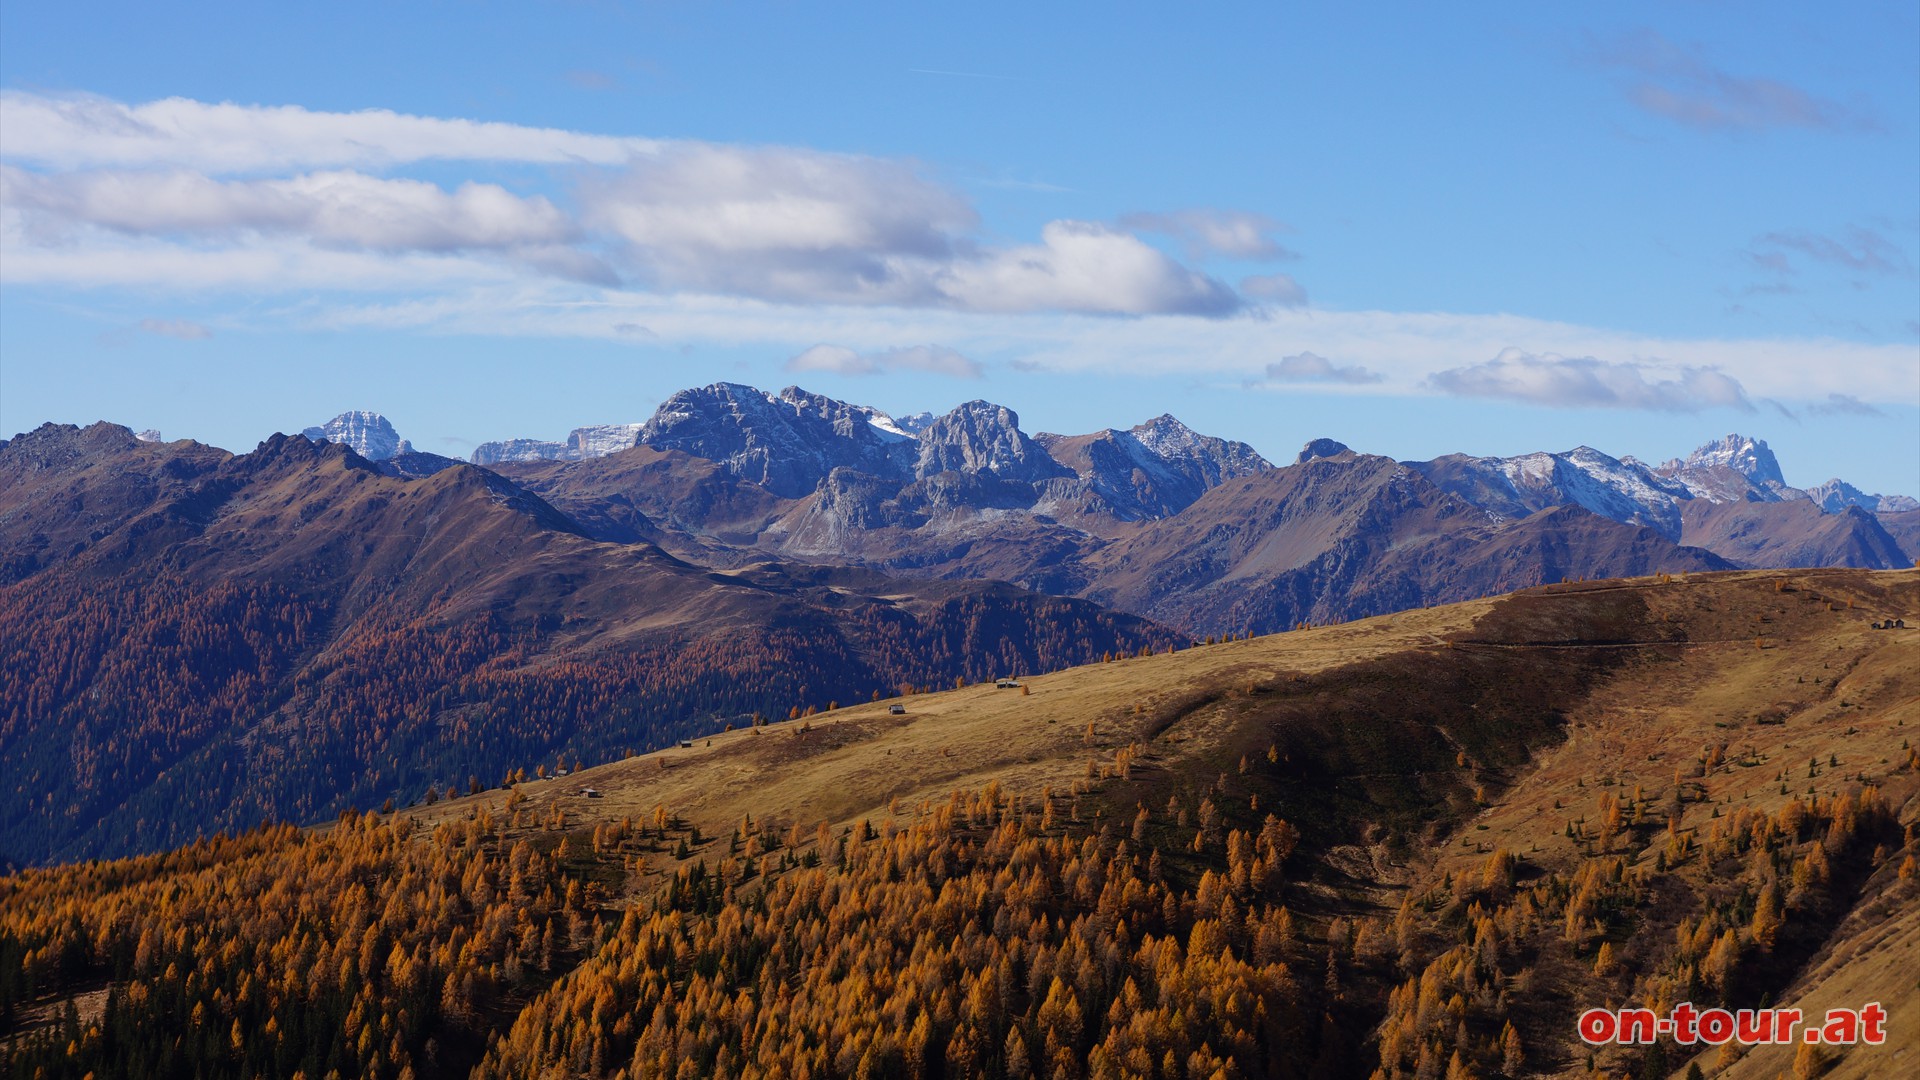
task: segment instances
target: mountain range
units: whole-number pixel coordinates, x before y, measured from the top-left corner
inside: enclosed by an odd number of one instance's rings
[[[1808,489],[1791,488],[1766,441],[1733,433],[1659,465],[1586,447],[1500,458],[1452,454],[1425,461],[1394,461],[1316,438],[1288,465],[1274,465],[1247,444],[1199,434],[1170,415],[1085,435],[1027,434],[1014,410],[983,400],[904,418],[789,386],[775,394],[731,382],[676,392],[644,422],[577,427],[564,441],[513,439],[481,444],[471,459],[552,506],[593,540],[651,543],[698,566],[731,567],[767,558],[870,568],[905,577],[1005,581],[1042,592],[1084,597],[1200,635],[1267,630],[1468,598],[1562,578],[1689,570],[1837,565],[1878,568],[1912,565],[1920,551],[1920,500],[1867,493],[1837,478]],[[345,444],[392,476],[418,478],[452,467],[452,459],[417,452],[377,413],[352,411],[306,433]]]
[[[490,444],[484,466],[418,452],[377,412],[354,412],[242,454],[109,424],[43,427],[0,444],[0,759],[24,796],[0,809],[0,857],[22,862],[144,850],[266,817],[302,821],[443,786],[488,782],[513,763],[558,752],[600,759],[713,730],[923,686],[1050,669],[1105,656],[1429,606],[1563,580],[1779,566],[1907,567],[1920,547],[1920,509],[1832,482],[1811,494],[1788,487],[1766,443],[1733,435],[1659,467],[1590,450],[1404,463],[1319,438],[1282,466],[1240,443],[1199,434],[1171,416],[1083,435],[1027,434],[1013,410],[981,400],[906,420],[792,387],[775,394],[726,382],[674,394],[644,424],[578,428],[565,444]]]
[[[1453,454],[1426,461],[1393,461],[1316,438],[1288,465],[1275,466],[1246,444],[1199,434],[1171,416],[1085,435],[1026,434],[1013,410],[980,400],[908,421],[792,387],[776,393],[722,382],[676,393],[644,424],[578,429],[561,451],[508,461],[504,449],[527,441],[485,444],[473,457],[551,502],[603,540],[648,539],[696,562],[719,564],[765,556],[865,565],[913,576],[1007,580],[1046,592],[1084,596],[1202,634],[1271,629],[1472,597],[1559,578],[1676,570],[1840,565],[1877,568],[1911,565],[1920,552],[1920,501],[1867,493],[1837,478],[1803,491],[1790,486],[1766,441],[1733,433],[1658,466],[1586,447],[1501,458]],[[633,445],[621,450],[586,433],[629,432]]]

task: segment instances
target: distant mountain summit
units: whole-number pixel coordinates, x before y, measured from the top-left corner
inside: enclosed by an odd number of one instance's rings
[[[927,425],[918,435],[919,449],[915,465],[915,476],[925,478],[948,472],[967,474],[991,472],[998,478],[1032,483],[1072,475],[1072,471],[1049,455],[1044,447],[1021,431],[1017,413],[1007,407],[980,400],[965,402]]]
[[[1908,496],[1869,494],[1842,480],[1835,478],[1806,489],[1806,496],[1828,513],[1839,513],[1850,505],[1867,511],[1894,513],[1920,509],[1920,501]]]
[[[566,440],[557,442],[526,438],[518,438],[482,443],[469,458],[472,463],[481,465],[548,460],[585,460],[606,456],[636,446],[642,425],[634,423],[586,426],[573,429]]]
[[[774,395],[750,386],[725,382],[678,392],[668,399],[642,427],[637,442],[660,450],[676,450],[722,464],[730,472],[792,499],[809,495],[834,468],[847,467],[878,476],[901,476],[910,473],[915,456],[914,437],[899,429],[885,413],[789,387]]]
[[[1155,519],[1176,514],[1221,483],[1273,467],[1247,444],[1199,434],[1167,413],[1127,430],[1111,429],[1083,436],[1038,435],[1037,440],[1055,460],[1072,471],[1080,484],[1049,488],[1056,501],[1074,490],[1097,500],[1110,514],[1128,521]]]
[[[1623,523],[1651,527],[1673,540],[1681,534],[1680,504],[1693,496],[1683,484],[1660,476],[1638,462],[1617,459],[1585,445],[1567,452],[1541,452],[1510,457],[1477,457],[1455,454],[1424,462],[1408,463],[1442,488],[1505,519],[1517,519],[1553,506],[1575,504],[1603,517]]]
[[[411,444],[401,438],[387,419],[377,412],[357,410],[340,414],[323,425],[305,428],[302,434],[310,440],[345,444],[368,461],[382,461],[413,452]]]
[[[1351,452],[1347,445],[1330,438],[1318,438],[1308,442],[1297,455],[1293,463],[1297,465],[1322,457],[1330,457]]]
[[[1758,484],[1785,488],[1786,484],[1777,459],[1765,441],[1737,434],[1731,434],[1700,446],[1683,460],[1675,459],[1664,464],[1661,470],[1674,472],[1716,468],[1729,469]]]

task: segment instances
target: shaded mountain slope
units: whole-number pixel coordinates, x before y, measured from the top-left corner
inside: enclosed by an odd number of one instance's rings
[[[1920,562],[1920,510],[1906,510],[1893,512],[1882,512],[1876,515],[1881,525],[1900,546],[1903,554],[1915,562]]]
[[[1013,668],[1042,670],[1167,640],[1167,634],[1137,619],[996,584],[905,582],[859,570],[760,563],[720,573],[681,561],[651,544],[598,542],[550,504],[490,471],[461,464],[412,481],[390,476],[343,446],[278,435],[249,455],[214,457],[68,429],[43,429],[0,448],[0,475],[29,511],[70,490],[90,492],[99,514],[57,561],[0,592],[0,757],[15,793],[0,810],[0,851],[22,860],[144,849],[267,817],[307,821],[347,806],[498,779],[503,765],[541,747],[602,758],[671,741],[723,717],[767,716]],[[20,512],[0,540],[16,551],[36,542],[39,517]],[[183,453],[199,471],[189,480],[145,481]],[[127,493],[108,506],[97,492]]]
[[[1550,509],[1509,524],[1437,487],[1415,470],[1386,458],[1342,453],[1221,485],[1176,517],[1148,527],[1091,555],[1088,597],[1202,633],[1249,629],[1265,631],[1304,621],[1329,621],[1475,597],[1572,576],[1602,576],[1726,568],[1730,565],[1707,553],[1675,545],[1651,530],[1620,524],[1569,506]]]
[[[1246,444],[1198,434],[1167,413],[1127,430],[1110,429],[1089,435],[1065,436],[1043,433],[1035,438],[1048,454],[1072,472],[1074,477],[1052,480],[1044,486],[1035,511],[1102,535],[1111,534],[1115,523],[1162,518],[1178,513],[1220,483],[1271,468],[1270,464]]]
[[[169,443],[142,441],[120,425],[98,423],[83,429],[50,424],[0,445],[0,585],[70,559],[137,514],[158,503],[177,504],[198,479],[221,465],[231,457],[224,451],[185,440]]]
[[[1712,551],[1738,566],[1755,567],[1855,566],[1876,569],[1898,568],[1913,565],[1900,542],[1870,513],[1850,504],[1830,513],[1805,498],[1779,502],[1709,502],[1697,499],[1684,505],[1682,543]]]

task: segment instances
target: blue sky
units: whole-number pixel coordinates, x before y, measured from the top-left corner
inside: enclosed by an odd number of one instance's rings
[[[1799,5],[1052,5],[706,4],[116,5],[13,1],[0,14],[0,430],[104,418],[239,449],[354,407],[382,410],[421,448],[463,456],[477,441],[643,419],[673,389],[721,379],[808,388],[906,413],[983,397],[1015,407],[1029,431],[1125,426],[1164,411],[1282,459],[1316,435],[1404,458],[1593,446],[1657,460],[1734,429],[1769,439],[1794,484],[1840,475],[1869,490],[1920,493],[1920,27],[1912,4],[1857,4],[1836,15]]]

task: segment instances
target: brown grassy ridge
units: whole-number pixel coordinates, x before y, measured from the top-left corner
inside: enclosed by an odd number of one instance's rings
[[[1300,825],[1309,861],[1295,866],[1287,902],[1311,920],[1386,918],[1409,897],[1434,904],[1425,932],[1436,947],[1458,928],[1469,899],[1451,883],[1479,875],[1495,851],[1514,855],[1518,883],[1563,881],[1603,856],[1646,878],[1644,908],[1603,928],[1622,959],[1605,978],[1592,974],[1594,941],[1561,956],[1543,945],[1516,949],[1538,993],[1507,1008],[1531,1047],[1527,1072],[1584,1074],[1588,1055],[1571,1038],[1570,1008],[1602,1000],[1624,1002],[1662,978],[1679,922],[1725,908],[1727,919],[1750,912],[1754,887],[1733,864],[1691,860],[1655,875],[1667,809],[1679,793],[1685,832],[1703,838],[1724,814],[1775,815],[1790,803],[1874,792],[1901,824],[1915,820],[1915,774],[1904,766],[1920,705],[1920,632],[1871,630],[1870,623],[1895,616],[1920,623],[1920,573],[1812,570],[1729,573],[1553,585],[1498,598],[1121,660],[1025,679],[1026,692],[983,685],[901,699],[906,716],[888,715],[889,700],[753,730],[717,733],[710,741],[521,786],[525,828],[551,831],[557,807],[575,834],[665,805],[710,836],[724,836],[746,816],[775,829],[898,819],[952,791],[999,783],[1005,790],[1059,793],[1079,827],[1124,826],[1141,805],[1155,814],[1150,835],[1176,877],[1206,869],[1208,854],[1181,852],[1193,829],[1175,823],[1173,808],[1216,799],[1229,827],[1247,827],[1273,811]],[[1894,873],[1908,840],[1896,836],[1841,869],[1838,895],[1770,950],[1743,953],[1748,997],[1873,995],[1910,1018],[1918,933],[1899,914],[1914,889]],[[1910,1045],[1841,1056],[1835,1074],[1870,1075]],[[1701,1059],[1740,1077],[1793,1066],[1763,1050],[1737,1062]],[[1609,802],[1633,808],[1603,851],[1592,835]],[[471,812],[470,799],[411,810],[429,821]],[[1599,1053],[1595,1067],[1639,1068],[1639,1057],[1615,1050]],[[650,896],[652,873],[642,872],[629,895]],[[1852,958],[1872,940],[1875,965]]]
[[[1809,1011],[1879,999],[1892,1011],[1892,1046],[1854,1049],[1819,1064],[1839,1076],[1897,1075],[1914,1052],[1916,780],[1910,743],[1920,712],[1920,632],[1870,629],[1891,616],[1920,624],[1920,572],[1793,571],[1559,584],[1483,601],[1103,663],[1023,680],[1023,690],[981,686],[873,703],[753,730],[399,813],[499,853],[526,839],[584,885],[606,922],[576,936],[597,951],[531,1002],[489,1059],[509,1068],[637,1069],[638,1016],[603,1039],[573,1020],[545,1042],[540,1017],[579,1016],[643,941],[729,942],[742,958],[780,947],[815,1016],[837,1016],[848,1039],[904,1038],[910,1014],[843,1012],[827,967],[774,937],[713,938],[766,889],[828,889],[859,905],[868,887],[896,897],[886,919],[845,925],[827,944],[911,954],[912,884],[893,886],[889,861],[912,849],[935,852],[960,890],[984,890],[1013,864],[1036,868],[1012,828],[1046,846],[1052,929],[1011,934],[991,950],[1027,965],[1015,936],[1071,953],[1083,911],[1067,883],[1091,864],[1166,884],[1161,900],[1125,909],[1134,934],[1169,935],[1201,958],[1229,925],[1273,925],[1290,910],[1295,934],[1276,954],[1291,972],[1262,1002],[1299,1029],[1244,1059],[1216,1044],[1242,1076],[1347,1075],[1635,1075],[1686,1068],[1682,1049],[1585,1051],[1572,1037],[1576,1009],[1591,1005],[1791,1002]],[[1045,979],[1003,992],[1037,1064],[1127,1043],[1102,997],[1067,1036],[1048,1029]],[[1237,829],[1254,835],[1269,812],[1297,825],[1301,843],[1281,873],[1230,886],[1238,916],[1221,899]],[[1700,1057],[1708,1075],[1769,1077],[1802,1065],[1786,1050]],[[919,835],[956,789],[976,793],[953,831]],[[973,1060],[990,1076],[1006,1065],[1004,1017]],[[687,998],[676,1024],[699,1031],[705,1006]],[[1227,933],[1237,965],[1264,948]],[[936,1009],[928,1045],[954,1044]],[[1318,1048],[1293,1058],[1283,1048],[1297,1036]],[[1182,969],[1204,986],[1212,963]],[[758,854],[758,877],[739,869],[746,853]]]

